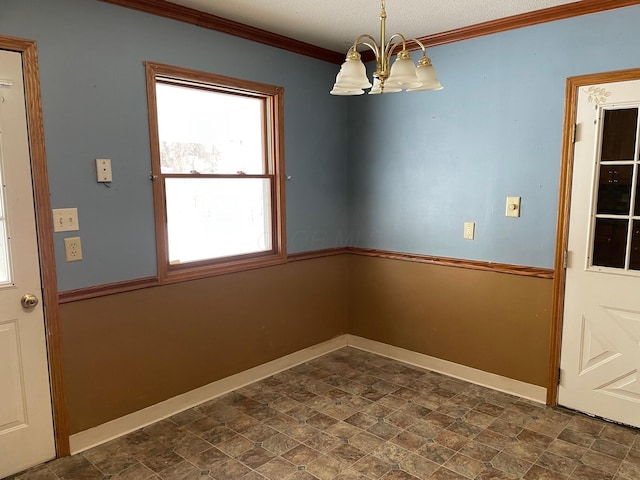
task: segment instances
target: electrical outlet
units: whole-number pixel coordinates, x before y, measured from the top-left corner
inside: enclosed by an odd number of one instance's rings
[[[96,159],[96,164],[97,182],[103,183],[107,183],[112,182],[112,178],[111,161],[110,159]]]
[[[473,240],[474,238],[475,223],[473,222],[465,222],[464,225],[464,239]]]
[[[83,256],[82,255],[81,241],[80,237],[69,237],[64,239],[66,261],[70,262],[82,260]]]

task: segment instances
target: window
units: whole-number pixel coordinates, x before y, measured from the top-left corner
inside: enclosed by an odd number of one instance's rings
[[[607,268],[617,269],[617,273],[636,271],[640,271],[640,159],[638,155],[639,107],[629,107],[628,108],[606,109],[602,111],[599,155],[596,167],[595,201],[594,205],[591,248],[591,267],[600,270]]]
[[[283,124],[283,88],[147,62],[146,66],[158,261],[158,273],[161,280],[176,281],[270,265],[285,262]]]

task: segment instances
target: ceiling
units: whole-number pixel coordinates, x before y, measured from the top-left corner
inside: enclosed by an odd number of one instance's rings
[[[380,0],[170,0],[171,2],[289,37],[298,40],[339,52],[345,52],[359,34],[368,33],[379,39],[379,24]],[[575,2],[575,0],[386,0],[387,22],[387,35],[398,32],[408,37],[416,38],[523,13]]]

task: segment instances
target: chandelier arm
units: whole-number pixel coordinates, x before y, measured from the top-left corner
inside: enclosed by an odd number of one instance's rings
[[[385,49],[384,55],[390,57],[393,51],[398,45],[402,44],[402,50],[406,50],[406,45],[407,41],[405,37],[400,33],[396,33],[390,37]]]
[[[426,48],[424,44],[419,40],[415,38],[411,38],[406,40],[408,42],[412,42],[416,43],[422,52],[425,57],[426,55]]]
[[[386,54],[390,57],[396,48],[402,43],[402,50],[406,50],[408,44],[412,42],[418,46],[422,53],[424,58],[426,55],[426,46],[419,40],[415,38],[407,38],[400,34],[395,34],[390,40],[389,44],[387,46],[387,50]],[[391,44],[391,41],[394,37],[398,37],[401,39]]]
[[[422,52],[422,56],[418,62],[418,67],[423,67],[432,66],[431,60],[428,56],[427,58],[426,50],[426,46],[419,40],[415,38],[411,38],[406,41],[409,42],[413,42],[417,44]]]
[[[353,46],[349,49],[356,51],[358,45],[364,45],[371,49],[374,53],[377,58],[380,54],[380,49],[377,44],[376,40],[369,34],[363,34],[358,37],[354,42]],[[372,43],[367,42],[363,41],[366,39],[371,40]]]
[[[358,43],[360,44],[358,45],[364,45],[366,46],[374,52],[376,56],[376,59],[379,55],[379,51],[376,44],[372,44],[367,42],[362,41]]]

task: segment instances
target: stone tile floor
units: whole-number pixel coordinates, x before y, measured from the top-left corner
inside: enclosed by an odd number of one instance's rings
[[[218,398],[83,453],[44,464],[15,476],[13,480],[190,480],[201,479],[234,480],[357,480],[572,479],[586,480],[593,479],[640,480],[640,432],[562,409],[552,408],[352,348],[343,348]]]

